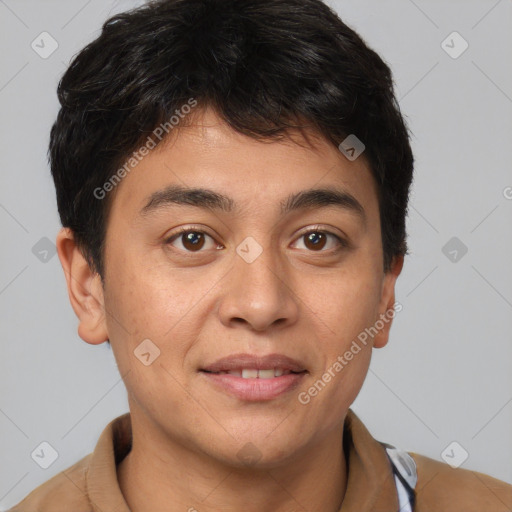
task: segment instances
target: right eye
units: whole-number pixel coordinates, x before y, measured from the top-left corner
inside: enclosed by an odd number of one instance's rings
[[[207,249],[215,247],[215,240],[209,235],[203,231],[187,228],[180,228],[180,230],[171,235],[165,240],[165,244],[186,252],[205,252],[200,250],[207,245]],[[216,248],[219,249],[223,247],[218,244],[217,243]],[[181,247],[174,245],[177,241]],[[210,240],[210,244],[208,248],[208,238]]]

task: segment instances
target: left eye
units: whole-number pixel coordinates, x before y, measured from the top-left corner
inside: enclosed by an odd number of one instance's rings
[[[334,234],[327,231],[314,230],[301,234],[298,240],[304,240],[304,244],[305,248],[311,250],[315,252],[320,252],[328,245],[329,237],[335,241],[335,247],[327,247],[326,251],[327,250],[335,248],[340,246],[344,247],[346,245],[345,241],[338,236]]]
[[[206,246],[207,249],[215,246],[215,242],[211,236],[201,231],[190,230],[186,231],[183,231],[172,236],[166,240],[167,244],[173,245],[175,241],[180,241],[181,245],[180,249],[191,252],[198,252]],[[208,247],[207,239],[210,239],[210,246]],[[218,243],[216,247],[219,248]]]

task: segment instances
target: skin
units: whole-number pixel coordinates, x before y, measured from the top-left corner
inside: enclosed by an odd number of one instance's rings
[[[373,349],[383,347],[388,340],[391,321],[305,406],[298,401],[298,393],[305,391],[348,349],[355,338],[394,306],[396,280],[403,266],[403,256],[395,257],[390,271],[384,274],[379,214],[376,187],[364,157],[351,162],[323,138],[312,135],[313,145],[308,145],[297,133],[293,140],[261,142],[235,132],[208,109],[195,114],[193,123],[172,133],[171,137],[145,157],[117,187],[107,227],[104,286],[77,249],[71,231],[63,227],[57,238],[58,253],[67,279],[70,301],[79,320],[78,334],[89,344],[100,344],[109,339],[128,393],[133,433],[133,449],[118,467],[119,484],[131,511],[262,511],[289,512],[299,510],[338,511],[346,488],[346,463],[342,445],[343,421],[365,378]],[[298,388],[268,401],[246,402],[214,388],[198,369],[234,353],[268,354],[281,353],[300,361],[308,371]],[[168,205],[141,217],[140,212],[151,194],[172,184],[213,189],[232,198],[239,210],[229,213],[184,205]],[[281,216],[278,205],[291,194],[317,187],[340,188],[351,194],[364,207],[365,222],[351,210],[336,206],[305,208]],[[203,248],[195,249],[181,237],[165,242],[179,226],[206,232]],[[133,353],[144,339],[150,339],[160,350],[160,357],[146,367]],[[235,252],[238,245],[251,236],[264,250],[254,262],[248,263]],[[330,234],[316,247],[303,235],[307,230],[334,233],[349,243],[345,248]],[[245,465],[236,455],[250,441],[261,456],[252,466]]]

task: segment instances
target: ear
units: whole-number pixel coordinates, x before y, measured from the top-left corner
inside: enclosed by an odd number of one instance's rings
[[[373,344],[374,348],[382,348],[387,344],[392,322],[394,316],[395,292],[395,283],[403,267],[404,259],[404,255],[397,255],[393,257],[390,269],[384,276],[382,285],[381,298],[379,306],[377,322],[380,320],[384,325],[373,338]]]
[[[99,344],[108,340],[108,334],[106,325],[103,288],[99,274],[92,271],[76,244],[72,230],[68,228],[63,228],[58,232],[56,243],[59,258],[65,274],[70,302],[79,320],[78,334],[86,342],[92,344]]]

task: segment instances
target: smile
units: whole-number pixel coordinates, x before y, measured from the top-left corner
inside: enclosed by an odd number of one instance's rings
[[[213,372],[208,372],[218,375],[226,374],[235,376],[240,377],[246,379],[270,379],[276,377],[278,377],[292,373],[299,373],[297,372],[292,372],[292,371],[280,368],[262,369],[253,369],[245,368],[243,369],[235,369],[227,371]]]
[[[308,371],[294,372],[277,368],[271,369],[251,369],[245,368],[240,370],[233,370],[216,372],[200,371],[199,374],[205,377],[209,385],[216,390],[228,395],[244,401],[266,401],[271,400],[290,392],[297,388]]]

